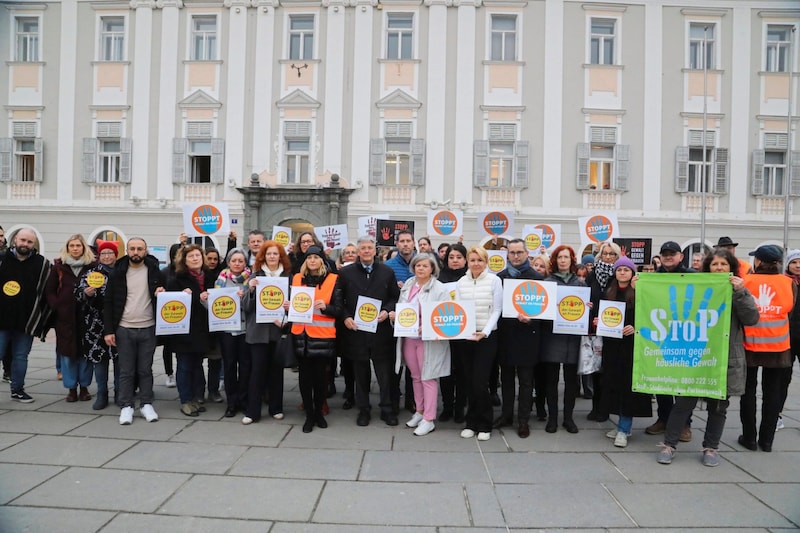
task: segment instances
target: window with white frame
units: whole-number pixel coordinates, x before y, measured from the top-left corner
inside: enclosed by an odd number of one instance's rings
[[[39,17],[21,16],[15,18],[15,32],[16,32],[14,60],[20,62],[39,62],[40,30]]]
[[[689,130],[687,137],[688,146],[680,146],[676,148],[676,157],[675,186],[676,192],[685,193],[703,193],[724,194],[728,193],[729,171],[729,156],[728,149],[716,146],[717,142],[717,135],[715,130],[707,130],[704,140],[703,130]]]
[[[712,169],[712,156],[713,148],[706,148],[704,157],[702,147],[690,147],[689,151],[688,172],[688,188],[687,192],[694,193],[711,192],[710,184],[710,180]]]
[[[15,139],[15,155],[14,153],[16,175],[14,181],[23,182],[34,182],[35,155],[36,157],[35,144],[35,139]]]
[[[101,27],[101,33],[100,37],[101,45],[101,61],[123,61],[125,57],[124,55],[125,37],[125,19],[121,16],[105,16],[100,19]]]
[[[603,18],[591,18],[590,64],[596,65],[611,65],[615,64],[615,54],[616,20]]]
[[[386,59],[411,59],[413,47],[413,13],[389,13],[387,16],[387,34]]]
[[[516,31],[517,17],[514,15],[491,15],[491,54],[490,59],[494,61],[516,61]]]
[[[785,183],[784,178],[786,170],[786,166],[785,161],[786,153],[777,151],[766,151],[763,170],[764,174],[764,185],[763,194],[769,196],[783,196],[785,193]]]
[[[715,35],[716,25],[713,23],[690,23],[689,28],[689,63],[688,65],[690,69],[702,69],[706,68],[710,70],[716,68],[715,53]]]
[[[311,122],[307,121],[286,121],[284,125],[285,159],[285,169],[284,183],[289,184],[310,184],[309,172]]]
[[[196,15],[192,17],[192,59],[198,61],[209,61],[217,59],[217,17],[214,15]]]
[[[474,185],[478,187],[505,188],[517,188],[528,187],[528,160],[529,142],[517,140],[517,123],[489,123],[488,128],[488,141],[475,141],[473,156],[473,171]]]
[[[425,176],[425,140],[413,138],[413,123],[409,121],[386,121],[384,125],[384,137],[370,140],[370,185],[407,186],[416,186],[424,184]]]
[[[98,183],[130,183],[131,147],[131,139],[122,137],[122,124],[118,122],[110,122],[105,121],[96,123],[96,137],[83,139],[83,168],[82,181],[87,184]]]
[[[38,126],[37,122],[12,122],[12,137],[6,138],[0,138],[0,181],[33,182],[41,182],[43,157],[42,150],[43,144],[41,138],[37,137]]]
[[[751,174],[752,178],[751,187],[752,194],[758,196],[784,196],[788,191],[791,196],[800,196],[800,151],[788,151],[788,137],[786,133],[774,133],[766,132],[763,138],[763,148],[754,150],[752,156],[752,165]],[[791,180],[787,177],[789,173],[789,165],[791,165]]]
[[[189,152],[190,170],[189,183],[211,183],[211,139],[190,139],[189,144]]]
[[[629,187],[630,155],[630,146],[618,143],[618,128],[611,126],[590,126],[588,133],[590,142],[577,144],[577,188],[581,190],[604,190],[627,191]]]
[[[767,27],[765,72],[787,72],[788,68],[788,60],[791,43],[792,26],[784,25],[768,25]]]
[[[289,59],[301,60],[313,59],[314,31],[314,15],[290,15],[289,20]]]
[[[212,122],[206,121],[191,121],[186,123],[186,138],[173,138],[173,183],[177,184],[192,183],[209,183],[213,184],[224,183],[224,158],[225,146],[224,139],[212,138],[214,126]]]

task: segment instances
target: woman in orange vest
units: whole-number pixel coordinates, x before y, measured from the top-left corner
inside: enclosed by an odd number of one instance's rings
[[[340,316],[343,302],[341,292],[337,282],[338,275],[328,272],[324,253],[321,247],[315,245],[308,248],[305,253],[305,259],[298,273],[293,276],[292,286],[315,287],[312,323],[294,323],[291,330],[299,368],[299,386],[306,414],[306,420],[301,431],[305,433],[312,432],[314,425],[325,429],[328,425],[323,415],[322,408],[327,396],[327,382],[326,369],[330,358],[336,355],[336,335],[335,320]]]
[[[758,323],[744,328],[747,369],[745,392],[741,399],[740,415],[743,429],[738,439],[739,444],[748,449],[755,450],[759,447],[766,452],[771,452],[781,402],[785,368],[790,367],[792,362],[790,346],[789,315],[794,305],[796,289],[791,279],[781,274],[782,249],[773,245],[764,245],[749,254],[755,257],[755,273],[746,277],[744,284],[753,295],[760,315]],[[762,414],[760,428],[756,433],[756,390],[759,367],[762,367]]]

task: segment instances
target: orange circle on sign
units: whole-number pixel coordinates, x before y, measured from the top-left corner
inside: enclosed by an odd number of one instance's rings
[[[164,321],[171,324],[178,323],[186,317],[187,309],[183,303],[179,301],[167,301],[161,310],[161,316]]]

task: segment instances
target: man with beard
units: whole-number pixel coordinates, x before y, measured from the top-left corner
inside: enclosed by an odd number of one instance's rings
[[[5,254],[0,265],[0,356],[4,357],[9,348],[12,355],[11,382],[11,400],[29,404],[35,400],[25,392],[24,385],[29,355],[34,337],[43,335],[50,312],[44,297],[44,289],[52,264],[37,252],[34,246],[36,238],[35,232],[29,228],[21,228],[14,237],[14,246]]]
[[[159,263],[157,258],[148,254],[146,242],[141,238],[135,237],[128,240],[127,255],[119,260],[107,283],[105,307],[103,311],[104,339],[107,346],[117,347],[120,374],[119,385],[120,389],[119,398],[121,409],[119,420],[121,425],[131,425],[134,412],[134,382],[138,378],[141,415],[149,422],[158,421],[158,416],[152,406],[154,398],[152,364],[156,345],[155,324],[156,295],[165,289],[159,285]]]

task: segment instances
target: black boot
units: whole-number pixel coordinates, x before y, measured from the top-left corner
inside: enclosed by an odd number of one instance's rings
[[[103,392],[98,392],[96,396],[95,401],[92,407],[93,410],[101,410],[106,408],[108,404],[109,396],[107,391]]]

